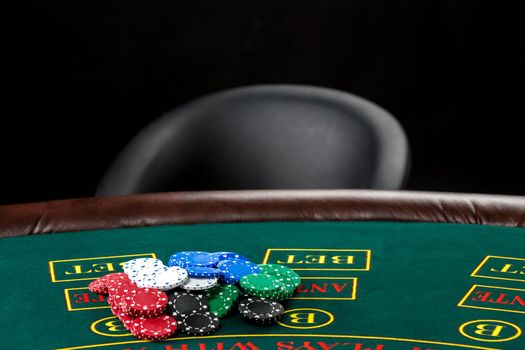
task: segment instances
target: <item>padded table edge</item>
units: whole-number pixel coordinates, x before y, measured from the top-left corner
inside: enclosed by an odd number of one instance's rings
[[[275,221],[392,221],[473,224],[518,227],[525,227],[525,197],[514,196],[404,191],[350,190],[255,190],[251,191],[216,191],[163,193],[61,200],[0,206],[0,237],[126,227],[139,227],[159,225],[208,223]]]

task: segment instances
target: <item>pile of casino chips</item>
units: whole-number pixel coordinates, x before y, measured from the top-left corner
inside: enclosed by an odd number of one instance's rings
[[[239,254],[231,252],[221,252],[211,253],[199,251],[188,251],[172,254],[166,267],[161,260],[150,258],[141,258],[128,261],[123,266],[124,273],[115,273],[104,276],[90,283],[88,288],[93,292],[106,295],[112,311],[132,334],[140,339],[159,340],[169,337],[177,331],[189,335],[208,335],[220,329],[220,319],[229,316],[238,304],[238,310],[245,321],[259,325],[270,325],[276,323],[285,311],[282,302],[291,297],[301,281],[299,276],[286,266],[274,264],[255,264]]]

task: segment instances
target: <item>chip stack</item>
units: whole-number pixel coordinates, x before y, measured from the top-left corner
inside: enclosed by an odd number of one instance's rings
[[[124,265],[124,270],[129,273],[115,273],[106,275],[90,283],[88,287],[92,292],[107,295],[107,300],[111,308],[112,313],[120,319],[125,327],[137,338],[148,340],[163,340],[176,332],[178,322],[171,316],[164,314],[168,303],[168,298],[165,292],[155,288],[141,287],[136,283],[148,278],[150,274],[156,274],[160,271],[158,262],[154,262],[147,259],[135,259],[135,261],[129,262]]]
[[[104,276],[90,283],[89,288],[92,292],[106,295],[113,314],[119,318],[127,329],[139,339],[156,340],[166,339],[177,331],[189,335],[208,335],[218,330],[221,326],[220,319],[229,316],[238,304],[238,310],[244,320],[252,324],[264,326],[274,324],[279,321],[284,311],[284,307],[280,302],[290,298],[301,283],[300,277],[292,270],[285,266],[276,264],[256,264],[239,254],[232,252],[183,251],[171,255],[166,267],[160,259],[141,258],[128,261],[123,266],[124,273],[115,273]]]
[[[266,275],[271,276],[276,278],[280,281],[282,285],[279,292],[271,299],[277,301],[283,301],[288,299],[293,296],[294,293],[301,283],[301,277],[291,269],[283,265],[275,264],[259,264],[260,273]]]
[[[239,289],[235,286],[230,284],[222,284],[214,288],[206,291],[206,295],[208,302],[210,311],[220,318],[227,316],[233,309],[240,295]]]
[[[276,323],[281,317],[284,311],[284,307],[280,303],[273,301],[256,297],[248,297],[240,302],[239,307],[239,311],[244,319],[248,322],[259,325],[270,325]]]

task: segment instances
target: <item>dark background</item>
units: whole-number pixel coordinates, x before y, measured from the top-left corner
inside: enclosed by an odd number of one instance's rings
[[[1,147],[2,157],[0,204],[90,196],[107,167],[118,152],[135,133],[161,114],[187,101],[211,92],[237,86],[262,83],[295,83],[327,86],[358,94],[381,105],[397,117],[407,132],[413,152],[412,174],[407,189],[512,194],[525,195],[523,118],[523,81],[517,78],[525,57],[520,52],[523,41],[522,12],[509,2],[489,2],[452,0],[434,1],[310,0],[295,1],[243,0],[199,1],[112,0],[102,1],[39,1],[17,1],[6,43],[8,59],[5,100],[3,108]]]

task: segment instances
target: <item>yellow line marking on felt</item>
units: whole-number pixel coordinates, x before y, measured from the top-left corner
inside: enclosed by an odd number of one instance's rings
[[[500,256],[488,255],[482,261],[475,269],[471,274],[470,276],[473,277],[490,279],[503,280],[510,281],[525,282],[525,280],[523,279],[508,278],[502,277],[490,276],[482,275],[478,275],[479,270],[484,267],[489,259],[515,260],[520,261],[525,261],[525,258],[507,257]]]
[[[332,338],[355,339],[380,340],[406,342],[431,344],[436,345],[440,345],[478,350],[502,350],[497,348],[492,348],[461,344],[435,341],[391,337],[371,336],[343,335],[321,334],[231,334],[227,335],[220,335],[197,337],[183,337],[169,338],[164,341],[192,340],[207,339],[233,338],[248,337],[309,337]],[[74,350],[95,348],[105,346],[112,346],[145,343],[151,342],[147,340],[134,340],[130,341],[88,345],[72,347],[60,348],[54,350]]]
[[[150,256],[153,258],[157,258],[155,253],[143,253],[141,254],[133,254],[114,256],[95,257],[83,258],[68,259],[62,260],[54,260],[48,261],[49,269],[51,277],[51,281],[54,283],[67,282],[76,281],[89,280],[93,280],[98,277],[93,277],[74,279],[61,280],[57,280],[54,267],[54,263],[68,262],[77,261],[96,260],[114,258],[130,257],[141,256]]]
[[[89,307],[83,308],[82,307],[78,308],[73,308],[72,305],[70,297],[68,292],[74,290],[85,290],[89,291],[89,287],[77,287],[75,288],[68,288],[64,289],[67,307],[68,311],[81,311],[88,310],[99,309],[112,308],[108,305],[104,306]]]
[[[517,326],[511,323],[499,320],[474,320],[465,323],[460,326],[459,329],[460,333],[464,336],[470,339],[477,340],[475,341],[492,342],[504,342],[513,340],[517,338],[522,335],[522,330]],[[510,326],[516,330],[516,334],[510,337],[502,339],[493,340],[475,337],[466,333],[464,329],[468,325],[476,323],[477,322],[495,322],[504,324]]]
[[[289,267],[293,270],[302,271],[370,271],[372,250],[370,249],[338,249],[316,248],[268,248],[262,263],[265,264],[267,263],[271,254],[271,251],[333,251],[360,252],[364,252],[366,257],[365,264],[365,268],[297,268]]]
[[[104,322],[108,320],[113,319],[117,320],[117,316],[110,316],[98,320],[92,323],[90,329],[93,333],[104,336],[113,337],[120,337],[129,336],[133,335],[129,332],[128,333],[112,334],[104,333],[97,330],[96,327],[99,323]]]
[[[523,311],[512,310],[506,309],[491,308],[487,307],[482,307],[467,305],[459,305],[460,307],[478,309],[487,310],[491,311],[506,312],[514,313],[525,314],[525,312]]]
[[[321,328],[330,325],[335,319],[335,318],[332,313],[329,312],[325,310],[314,308],[299,308],[295,309],[291,309],[287,310],[282,314],[298,311],[308,310],[313,311],[320,312],[328,316],[328,320],[324,323],[319,325],[302,327],[294,326],[286,324],[280,321],[277,321],[277,324],[284,327],[294,329],[308,329]]]
[[[473,285],[465,295],[460,301],[457,305],[459,307],[463,306],[463,304],[466,300],[471,294],[473,291],[478,285]]]
[[[130,254],[114,256],[91,257],[85,258],[66,259],[62,260],[53,260],[49,262],[63,262],[78,261],[91,260],[106,259],[111,258],[130,257],[137,256],[150,255],[155,258],[156,258],[156,254],[154,253],[143,253],[139,254]]]
[[[512,288],[506,287],[495,286],[481,285],[474,284],[465,295],[457,305],[459,307],[479,309],[494,311],[516,313],[525,314],[525,311],[497,308],[493,308],[480,306],[470,305],[465,305],[464,303],[472,293],[477,287],[487,288],[499,290],[503,290],[524,291],[525,293],[525,289]]]
[[[356,300],[357,289],[358,279],[357,277],[327,277],[317,276],[315,277],[301,277],[301,280],[308,279],[318,279],[329,280],[333,279],[338,280],[353,280],[352,287],[352,292],[350,297],[331,297],[327,298],[317,297],[294,297],[288,298],[294,300],[345,300],[350,301]]]

